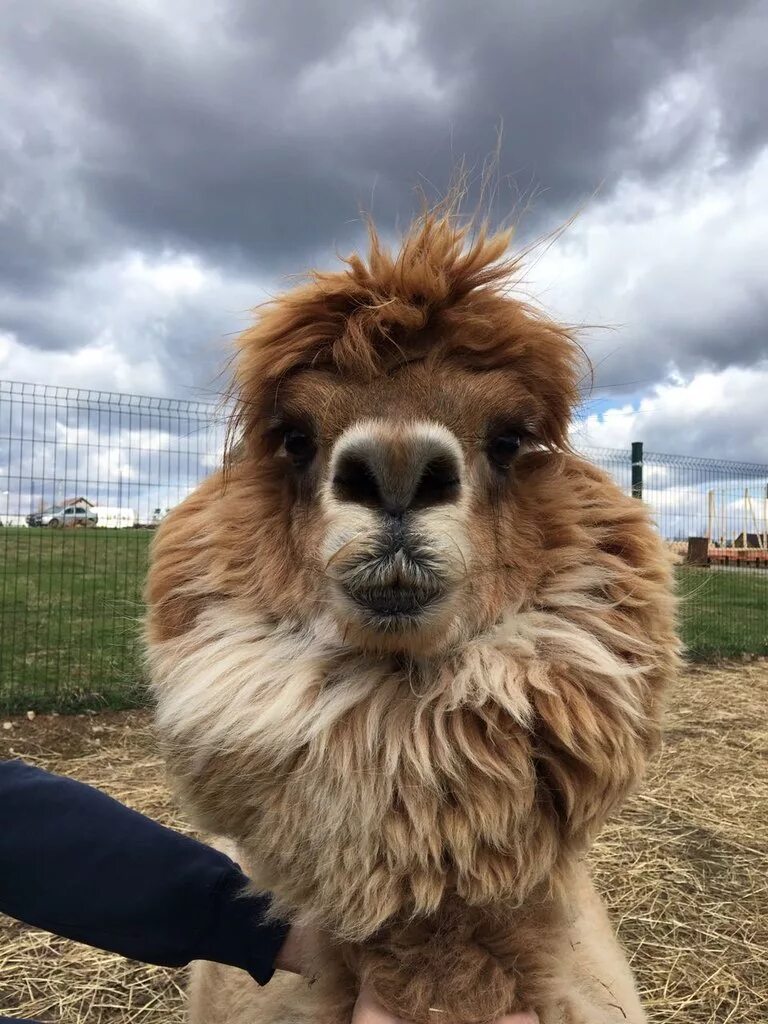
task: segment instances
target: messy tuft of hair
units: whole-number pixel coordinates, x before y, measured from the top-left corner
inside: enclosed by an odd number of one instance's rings
[[[355,384],[389,372],[412,359],[436,360],[449,357],[475,369],[523,366],[532,386],[549,401],[552,414],[547,446],[569,451],[567,432],[569,416],[577,402],[589,363],[572,327],[556,323],[530,302],[515,295],[526,253],[510,251],[514,229],[493,230],[487,218],[460,214],[461,191],[455,189],[448,198],[432,208],[425,205],[393,250],[384,242],[371,217],[367,217],[368,256],[357,253],[341,258],[342,269],[310,272],[302,283],[257,307],[255,323],[238,337],[234,359],[234,372],[229,394],[235,410],[230,429],[229,457],[237,458],[237,443],[254,421],[269,416],[281,380],[305,367],[331,368]]]

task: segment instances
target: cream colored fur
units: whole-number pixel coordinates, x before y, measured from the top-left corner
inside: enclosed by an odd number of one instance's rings
[[[511,614],[483,635],[466,641],[451,669],[450,685],[445,692],[444,662],[432,659],[432,677],[414,694],[414,722],[429,714],[442,757],[434,761],[418,748],[415,734],[376,752],[387,731],[383,724],[392,696],[387,664],[346,646],[331,618],[315,620],[311,629],[290,620],[277,625],[257,621],[234,601],[203,611],[194,630],[152,648],[152,672],[164,682],[156,713],[161,731],[194,750],[201,763],[213,752],[249,757],[248,750],[272,772],[281,773],[297,751],[308,747],[319,766],[331,728],[355,706],[369,707],[369,754],[382,768],[380,802],[328,805],[320,829],[330,830],[353,814],[363,836],[381,826],[381,805],[389,801],[401,761],[406,760],[426,787],[436,782],[434,771],[449,769],[455,755],[440,723],[452,708],[496,704],[525,730],[532,725],[531,690],[550,691],[551,683],[538,651],[545,647],[550,659],[566,658],[599,688],[601,679],[610,681],[611,699],[627,722],[641,720],[638,682],[644,673],[642,659],[633,665],[617,658],[609,646],[612,631],[586,596],[600,574],[591,567],[577,567],[552,583],[547,595],[548,609]],[[629,969],[600,902],[583,868],[569,894],[574,918],[570,938],[577,955],[571,969],[570,1008],[556,1005],[542,1011],[542,1024],[640,1024],[644,1019]],[[195,966],[190,994],[191,1024],[249,1024],[256,1021],[287,1024],[315,1021],[312,993],[298,978],[279,978],[262,992],[240,971],[209,964]],[[275,879],[242,849],[231,845],[230,852],[248,868],[256,886],[268,887]],[[469,900],[499,895],[483,891],[490,880],[481,873],[464,880],[463,893]],[[420,911],[434,911],[441,892],[412,892]],[[325,687],[329,664],[337,670],[333,687]],[[552,862],[543,851],[539,866],[543,876]],[[650,653],[641,641],[634,642],[638,655]],[[366,934],[382,921],[367,919]],[[363,938],[365,933],[348,932],[347,939]],[[205,823],[216,829],[216,817]]]
[[[250,743],[260,752],[273,751],[275,766],[309,743],[321,746],[330,728],[356,704],[369,703],[371,754],[384,735],[376,718],[386,712],[382,695],[390,683],[390,664],[346,644],[332,616],[318,618],[308,626],[299,619],[271,623],[257,619],[234,600],[203,610],[194,628],[182,635],[150,647],[149,658],[153,676],[164,681],[158,693],[157,722],[163,734],[194,741],[197,752],[228,750],[243,752]],[[610,646],[618,633],[604,617],[605,600],[589,596],[593,587],[610,582],[610,575],[603,567],[575,566],[549,583],[542,598],[547,607],[509,614],[482,635],[467,640],[451,652],[451,676],[447,690],[444,669],[449,659],[423,659],[428,681],[414,697],[423,711],[441,694],[437,714],[459,707],[496,703],[518,724],[527,728],[532,714],[530,690],[552,691],[545,667],[552,660],[565,659],[597,687],[605,679],[610,701],[630,723],[642,719],[642,688],[637,685],[647,670],[641,656],[654,663],[648,643],[622,634],[620,639],[640,657],[635,664],[617,656]],[[426,782],[434,766],[426,758],[415,761],[418,773]],[[393,770],[401,752],[393,746],[383,764]],[[337,677],[334,687],[323,690],[324,680],[332,663]],[[541,648],[547,648],[547,661],[536,657]]]
[[[568,936],[576,953],[572,966],[569,1004],[550,1007],[541,1011],[540,1024],[645,1024],[647,1019],[640,1003],[624,951],[619,944],[602,902],[583,867],[575,874],[572,895],[574,919]],[[318,1024],[317,1007],[310,986],[304,979],[278,971],[266,988],[260,988],[238,969],[199,961],[192,966],[189,993],[189,1024]],[[248,868],[243,851],[225,840],[218,840],[214,845]]]

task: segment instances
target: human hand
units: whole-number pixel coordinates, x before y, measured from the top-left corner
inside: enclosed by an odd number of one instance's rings
[[[385,1010],[378,1002],[372,990],[368,985],[364,985],[360,992],[353,1011],[351,1024],[408,1024],[408,1022],[394,1016]],[[522,1012],[501,1017],[493,1024],[539,1024],[538,1015],[532,1012]],[[439,1024],[441,1013],[435,1012],[435,1024]]]

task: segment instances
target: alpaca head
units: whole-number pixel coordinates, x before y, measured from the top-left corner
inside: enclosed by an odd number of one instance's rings
[[[538,569],[531,556],[541,529],[540,509],[528,499],[526,481],[535,448],[564,448],[568,421],[577,394],[579,351],[567,331],[504,292],[514,265],[504,259],[507,235],[469,237],[449,216],[426,215],[409,234],[397,256],[389,255],[373,232],[368,262],[352,257],[345,271],[314,275],[309,283],[275,300],[240,340],[236,374],[237,424],[243,436],[234,453],[239,478],[252,484],[260,529],[242,529],[241,542],[260,565],[259,600],[279,617],[291,593],[290,614],[330,614],[349,643],[373,650],[437,650],[494,622],[503,610],[522,603]]]

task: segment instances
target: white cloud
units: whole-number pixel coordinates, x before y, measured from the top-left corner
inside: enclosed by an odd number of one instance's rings
[[[66,277],[41,305],[37,296],[18,293],[5,300],[11,319],[36,317],[48,336],[29,337],[24,345],[13,331],[0,332],[0,378],[146,394],[199,396],[197,386],[213,381],[228,353],[229,338],[250,323],[252,307],[268,295],[266,283],[233,274],[229,276],[191,253],[169,252],[154,254],[133,250]],[[58,347],[60,339],[81,338],[80,345]]]
[[[768,464],[768,418],[765,413],[768,390],[768,358],[751,368],[731,367],[721,371],[696,374],[691,379],[654,385],[648,394],[637,401],[596,413],[588,411],[573,429],[576,444],[627,449],[632,441],[641,441],[651,450]]]
[[[0,332],[0,377],[7,380],[33,383],[43,381],[67,387],[121,391],[142,394],[162,394],[167,391],[168,383],[163,369],[157,359],[150,355],[142,358],[129,348],[121,349],[112,341],[94,341],[69,351],[48,351],[44,353],[20,343],[14,335]]]
[[[686,377],[703,370],[750,364],[768,352],[765,324],[768,316],[768,286],[764,269],[768,264],[768,146],[749,163],[737,168],[726,168],[717,133],[716,109],[708,126],[692,144],[683,161],[652,185],[629,177],[623,178],[610,196],[593,200],[566,233],[538,258],[527,275],[526,286],[553,314],[571,322],[603,325],[611,330],[586,330],[586,348],[597,366],[597,384],[615,391],[634,390],[679,375]],[[696,86],[686,77],[671,81],[666,102],[658,98],[636,128],[640,139],[647,137],[647,152],[670,145],[680,118],[684,119]]]
[[[296,115],[302,120],[319,108],[372,106],[384,99],[406,99],[418,105],[443,105],[449,99],[452,90],[450,81],[439,78],[419,47],[416,25],[411,20],[377,17],[373,21],[354,27],[337,54],[310,65],[303,71],[297,83],[294,102]]]
[[[151,260],[143,253],[135,252],[127,256],[118,272],[119,276],[125,284],[172,297],[198,293],[204,288],[209,278],[216,276],[211,270],[206,270],[199,259],[187,254],[164,253],[159,259]]]

